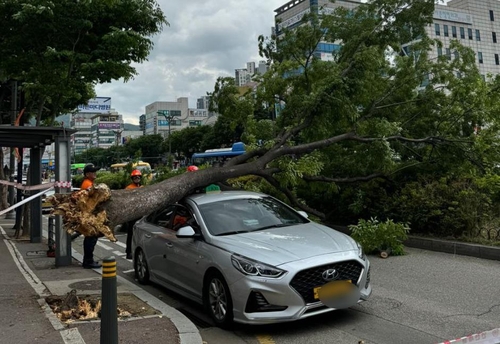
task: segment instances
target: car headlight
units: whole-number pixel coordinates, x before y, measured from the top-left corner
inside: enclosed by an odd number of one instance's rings
[[[273,266],[262,263],[242,256],[236,255],[232,255],[231,260],[233,265],[237,270],[246,275],[255,276],[259,276],[273,278],[277,278],[283,275],[286,271],[280,269]]]
[[[363,250],[362,246],[357,242],[356,242],[358,250],[358,255],[360,259],[365,260],[366,258],[366,257]]]

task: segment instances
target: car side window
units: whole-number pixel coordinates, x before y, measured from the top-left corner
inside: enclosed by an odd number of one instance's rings
[[[175,210],[175,214],[173,218],[172,228],[175,232],[176,231],[180,228],[185,225],[189,225],[193,226],[195,223],[195,221],[191,213],[186,206],[178,205]]]
[[[175,206],[171,205],[161,210],[157,212],[156,212],[155,216],[152,218],[151,223],[158,226],[165,228],[169,228],[170,226],[169,225],[172,218],[175,210]]]

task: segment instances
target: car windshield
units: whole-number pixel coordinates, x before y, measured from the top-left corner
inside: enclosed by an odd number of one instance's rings
[[[227,235],[243,233],[267,229],[277,227],[281,227],[310,222],[309,221],[287,206],[280,202],[270,197],[265,198],[233,199],[204,204],[199,206],[201,214],[209,232],[213,235]]]

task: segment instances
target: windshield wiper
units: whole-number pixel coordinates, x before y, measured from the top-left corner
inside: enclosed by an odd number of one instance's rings
[[[242,230],[240,231],[232,231],[218,234],[215,236],[223,236],[236,234],[247,233],[251,231],[247,230]]]
[[[253,231],[259,231],[272,228],[278,228],[290,226],[294,225],[296,224],[285,223],[281,223],[279,224],[275,224],[266,226],[252,230]]]

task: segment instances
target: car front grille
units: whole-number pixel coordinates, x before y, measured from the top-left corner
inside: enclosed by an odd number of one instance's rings
[[[290,286],[299,293],[307,304],[319,301],[314,298],[314,288],[324,285],[327,281],[323,280],[322,273],[329,269],[335,269],[338,274],[335,280],[351,280],[353,284],[357,283],[360,275],[363,268],[361,264],[355,261],[344,261],[346,262],[335,263],[319,266],[298,272],[294,277],[290,283]]]

